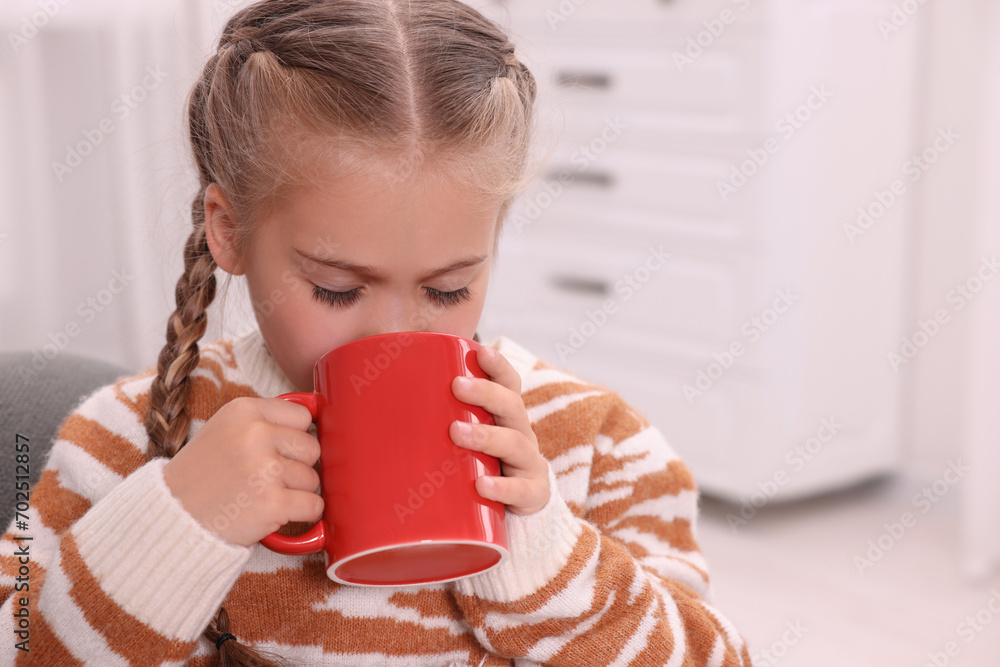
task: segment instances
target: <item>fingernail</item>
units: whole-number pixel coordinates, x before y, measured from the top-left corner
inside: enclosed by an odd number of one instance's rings
[[[457,428],[461,436],[469,436],[472,432],[472,427],[468,422],[460,421],[459,420]]]
[[[473,381],[471,377],[465,376],[459,376],[458,381],[459,385],[464,388],[471,388],[473,385]]]

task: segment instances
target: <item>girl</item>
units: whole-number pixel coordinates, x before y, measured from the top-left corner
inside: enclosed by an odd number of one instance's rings
[[[342,587],[325,577],[322,555],[283,557],[256,544],[273,530],[296,534],[322,516],[317,446],[307,409],[274,397],[284,392],[312,390],[312,365],[323,352],[356,338],[393,331],[430,330],[475,337],[502,222],[514,197],[525,188],[536,83],[498,27],[456,0],[263,0],[233,16],[189,100],[190,134],[201,183],[192,205],[193,225],[158,367],[94,392],[64,422],[31,501],[27,531],[12,524],[2,542],[2,653],[19,664],[260,665],[750,665],[747,649],[728,621],[707,603],[708,576],[694,538],[697,496],[692,478],[656,429],[613,393],[553,367],[504,336],[483,348],[477,360],[490,378],[452,386],[455,397],[494,414],[496,425],[449,426],[454,444],[492,454],[502,461],[502,476],[477,479],[479,494],[506,504],[511,558],[487,573],[447,584],[392,588]],[[246,279],[260,330],[198,348],[216,285],[215,268]],[[16,631],[30,631],[28,652],[15,648]],[[30,588],[19,582],[28,561]]]

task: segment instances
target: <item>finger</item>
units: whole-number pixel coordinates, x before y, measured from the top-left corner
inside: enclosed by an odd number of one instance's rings
[[[512,512],[520,514],[531,514],[543,508],[548,501],[549,495],[547,487],[537,480],[517,477],[502,477],[484,476],[477,479],[475,483],[477,491],[484,498],[502,503],[508,506]]]
[[[536,469],[541,461],[541,456],[533,442],[526,439],[523,434],[510,428],[484,424],[472,424],[456,420],[449,426],[449,433],[453,441],[457,445],[495,457],[503,461],[507,467],[517,470],[530,471]],[[464,430],[466,426],[470,427],[468,431]]]
[[[273,429],[277,453],[281,456],[290,459],[312,466],[319,460],[321,449],[319,441],[315,436],[292,427],[282,426],[275,426]]]
[[[261,417],[274,424],[293,428],[303,431],[307,431],[313,422],[312,416],[308,408],[288,400],[277,398],[263,398],[254,400]]]
[[[287,459],[280,459],[278,466],[281,470],[277,472],[277,477],[281,479],[287,489],[314,492],[320,487],[320,475],[315,469],[300,462]]]
[[[505,357],[495,349],[487,346],[480,346],[476,358],[477,362],[490,379],[517,394],[521,394],[521,378],[519,374]]]
[[[311,522],[316,522],[322,517],[325,505],[322,496],[311,492],[299,490],[287,490],[284,500],[284,507],[286,508],[288,521]]]
[[[452,392],[458,400],[481,407],[493,416],[495,424],[517,430],[529,437],[532,432],[521,394],[492,380],[475,377],[457,376],[452,382]]]

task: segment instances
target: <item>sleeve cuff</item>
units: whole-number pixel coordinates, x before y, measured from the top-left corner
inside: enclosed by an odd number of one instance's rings
[[[488,572],[456,581],[456,589],[462,594],[498,602],[511,602],[536,592],[553,580],[566,565],[583,528],[580,522],[566,504],[560,493],[550,464],[548,476],[551,497],[545,507],[531,515],[520,515],[507,511],[505,520],[510,556],[502,563]]]
[[[108,595],[123,609],[165,636],[183,641],[195,641],[204,630],[234,584],[250,556],[251,548],[228,543],[203,526],[187,512],[165,483],[162,471],[168,459],[160,456],[144,464],[93,506],[71,529],[81,556]]]

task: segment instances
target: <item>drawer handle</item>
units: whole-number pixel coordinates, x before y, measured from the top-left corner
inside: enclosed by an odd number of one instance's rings
[[[615,183],[615,179],[613,173],[596,170],[575,173],[570,182],[588,186],[609,189],[613,187]]]
[[[583,277],[562,275],[556,275],[551,278],[552,284],[558,288],[567,291],[606,296],[610,291],[610,284],[606,281]]]
[[[574,72],[564,71],[556,74],[555,79],[558,86],[565,88],[577,87],[581,88],[605,90],[611,88],[612,84],[612,77],[608,73],[596,72]]]
[[[613,173],[598,170],[578,171],[574,169],[552,169],[546,176],[545,180],[554,181],[561,181],[569,185],[575,184],[606,189],[612,188],[615,184],[616,180]],[[564,174],[569,173],[568,177]]]

